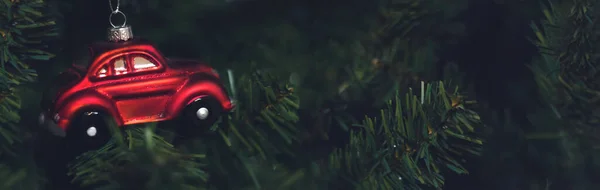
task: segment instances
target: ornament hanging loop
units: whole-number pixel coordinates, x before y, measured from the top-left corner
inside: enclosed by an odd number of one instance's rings
[[[118,10],[111,12],[109,16],[109,21],[110,25],[114,28],[118,28],[125,27],[127,22],[127,18],[125,14],[119,10]],[[112,20],[113,16],[115,15],[118,14],[122,15],[123,19],[124,19],[123,23],[119,26],[115,25]]]
[[[121,11],[119,10],[120,4],[120,0],[117,0],[117,2],[116,7],[113,7],[112,0],[108,0],[111,11],[111,12],[109,16],[109,22],[112,27],[108,29],[108,40],[112,42],[128,41],[129,40],[133,38],[133,35],[132,30],[130,26],[126,24],[127,22],[127,18],[125,14]],[[119,14],[123,16],[124,22],[120,25],[115,25],[112,20],[113,16]]]

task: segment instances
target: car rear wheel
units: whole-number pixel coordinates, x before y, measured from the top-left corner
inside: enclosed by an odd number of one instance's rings
[[[179,130],[180,135],[184,136],[197,135],[201,135],[205,134],[210,131],[210,129],[216,122],[222,114],[222,109],[218,102],[212,98],[208,97],[204,97],[195,100],[186,107],[184,111],[183,116],[185,121],[185,125],[182,125]]]
[[[66,135],[69,145],[73,150],[71,151],[82,152],[98,149],[106,144],[111,138],[111,134],[103,114],[97,111],[88,111],[79,116],[69,128]]]

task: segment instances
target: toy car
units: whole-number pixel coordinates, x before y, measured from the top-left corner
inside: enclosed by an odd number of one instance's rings
[[[55,135],[87,139],[103,135],[110,135],[102,115],[112,117],[118,126],[170,120],[181,116],[195,125],[187,127],[191,130],[207,128],[217,121],[221,114],[231,111],[234,106],[221,83],[218,73],[210,67],[197,61],[169,59],[163,57],[161,53],[150,43],[141,39],[133,39],[125,42],[102,42],[90,45],[89,52],[91,60],[84,66],[73,65],[70,69],[60,74],[54,83],[57,87],[55,92],[50,92],[42,102],[43,111],[39,117],[40,123],[47,125]]]

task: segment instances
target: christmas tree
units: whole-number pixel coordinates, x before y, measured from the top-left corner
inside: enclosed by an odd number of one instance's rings
[[[137,35],[153,40],[165,54],[203,59],[218,70],[229,93],[235,97],[237,106],[233,113],[222,118],[207,135],[183,141],[171,130],[182,123],[171,121],[126,127],[125,133],[115,133],[113,139],[100,149],[87,152],[60,163],[31,150],[44,150],[46,154],[67,155],[69,150],[61,150],[61,140],[36,127],[34,122],[40,97],[39,86],[51,83],[49,79],[73,60],[70,56],[79,51],[81,41],[102,40],[105,30],[106,12],[92,7],[109,7],[107,2],[86,2],[25,0],[1,2],[2,66],[0,131],[2,189],[74,189],[78,188],[123,189],[442,189],[448,174],[468,174],[464,160],[481,152],[483,123],[474,111],[475,102],[454,64],[447,59],[447,49],[457,48],[456,42],[464,39],[464,26],[454,21],[466,7],[468,1],[404,0],[361,2],[272,1],[268,0],[242,1],[122,1],[121,5]],[[592,182],[593,170],[583,175],[595,155],[593,143],[595,139],[594,115],[596,90],[594,69],[595,57],[593,42],[596,28],[593,24],[596,12],[591,9],[593,1],[574,1],[546,6],[544,24],[534,24],[541,56],[532,66],[545,101],[541,111],[528,115],[536,130],[527,134],[528,141],[537,148],[550,147],[541,163],[548,168],[533,184],[543,184],[538,188],[587,189]],[[58,56],[50,61],[45,44],[55,44]],[[51,42],[60,28],[60,36],[74,41]],[[267,12],[259,10],[265,6],[279,7]],[[33,84],[36,75],[32,67],[38,71],[40,80]],[[566,163],[557,168],[556,162]],[[58,148],[48,148],[55,143]],[[555,186],[546,185],[550,180]]]

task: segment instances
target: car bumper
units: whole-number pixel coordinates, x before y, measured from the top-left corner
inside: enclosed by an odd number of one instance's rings
[[[226,109],[226,112],[233,112],[233,111],[236,106],[237,101],[235,99],[231,98],[230,99],[229,104]]]
[[[61,128],[58,124],[51,119],[50,118],[46,113],[42,112],[43,113],[40,113],[38,120],[39,124],[44,128],[50,131],[50,133],[56,136],[63,137],[67,136],[65,130]]]

